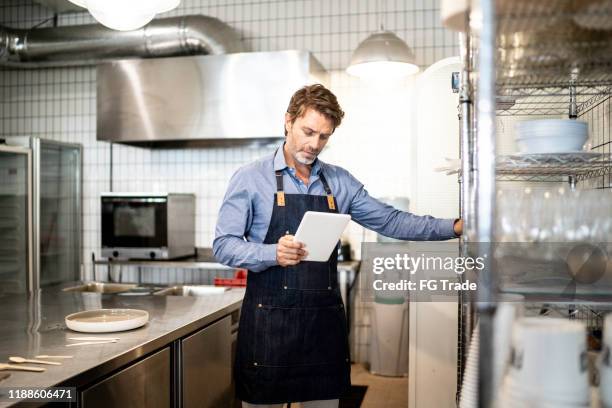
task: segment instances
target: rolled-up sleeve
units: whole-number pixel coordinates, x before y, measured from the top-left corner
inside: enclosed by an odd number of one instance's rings
[[[276,244],[268,244],[249,242],[244,238],[252,222],[252,201],[247,188],[247,180],[241,169],[231,179],[225,196],[219,212],[213,244],[213,253],[218,262],[233,267],[245,268],[256,273],[277,264],[276,255]]]
[[[401,211],[370,196],[361,183],[350,174],[348,182],[352,191],[354,191],[349,208],[349,212],[353,220],[364,227],[375,231],[385,236],[401,240],[426,241],[448,240],[457,237],[454,231],[454,219],[440,219],[428,215],[420,216],[407,212]]]

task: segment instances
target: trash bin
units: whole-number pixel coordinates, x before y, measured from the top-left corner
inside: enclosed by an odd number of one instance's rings
[[[409,303],[405,297],[399,297],[391,292],[380,291],[375,297],[371,307],[371,314],[370,363],[370,373],[378,375],[399,377],[408,375],[408,346],[409,342],[408,309]],[[405,211],[409,211],[409,199],[405,197],[381,197],[380,200],[398,209]],[[381,243],[400,243],[401,241],[379,235],[376,240]],[[398,274],[398,279],[402,277]]]
[[[370,369],[371,374],[400,377],[408,375],[408,302],[402,297],[376,297],[372,304],[371,313]]]

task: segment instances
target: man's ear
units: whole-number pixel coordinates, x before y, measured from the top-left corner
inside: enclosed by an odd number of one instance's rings
[[[288,134],[292,124],[292,117],[287,111],[285,114],[285,130]]]

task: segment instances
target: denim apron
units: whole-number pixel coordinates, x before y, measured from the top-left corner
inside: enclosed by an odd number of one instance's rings
[[[254,404],[273,404],[338,398],[350,388],[350,363],[346,317],[337,281],[337,255],[334,251],[326,262],[302,261],[294,266],[282,267],[277,265],[260,272],[249,272],[240,321],[235,367],[237,396],[243,401]],[[264,243],[275,244],[286,233],[295,234],[305,211],[336,212],[337,204],[322,171],[320,177],[327,195],[284,194],[282,171],[276,171],[277,192],[275,196],[271,220]]]

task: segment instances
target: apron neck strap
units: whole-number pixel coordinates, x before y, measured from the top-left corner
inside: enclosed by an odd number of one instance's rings
[[[276,199],[276,203],[278,207],[284,207],[285,205],[285,195],[283,189],[283,175],[281,170],[280,170],[275,171],[275,172],[277,187]]]
[[[333,194],[332,193],[332,192],[323,173],[322,169],[319,174],[320,179],[323,185],[325,191],[328,196]]]
[[[285,198],[283,180],[283,174],[282,170],[276,170],[275,175],[277,187],[277,191],[276,196],[277,206],[281,207],[285,207]],[[322,183],[327,196],[328,203],[329,209],[335,211],[336,209],[334,197],[325,177],[322,171],[320,171],[319,176]]]
[[[283,174],[282,170],[276,170],[275,173],[277,192],[283,192],[284,190]],[[328,195],[332,195],[332,192],[326,179],[322,171],[320,171],[319,176],[324,188],[326,194]]]
[[[276,178],[277,192],[281,192],[284,190],[283,183],[283,177],[282,170],[276,170],[275,173]]]

